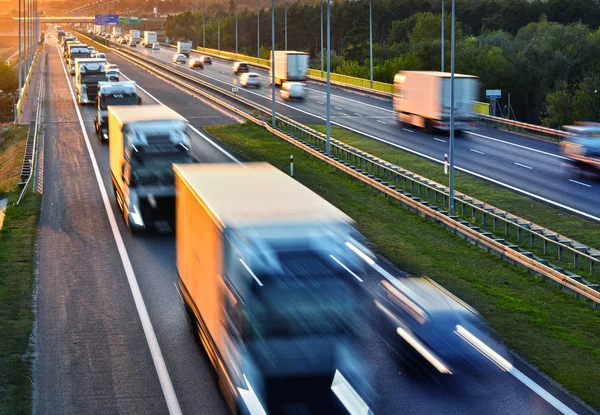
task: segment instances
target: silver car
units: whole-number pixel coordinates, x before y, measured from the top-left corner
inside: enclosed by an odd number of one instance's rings
[[[240,77],[240,85],[245,86],[243,87],[248,87],[252,86],[253,87],[260,88],[261,84],[261,78],[259,74],[255,73],[243,73]]]
[[[299,100],[303,100],[307,97],[306,87],[304,83],[300,82],[284,82],[282,85],[280,94],[283,99],[288,100],[298,99]]]
[[[181,54],[174,54],[173,57],[173,63],[186,63],[186,59],[185,55]]]

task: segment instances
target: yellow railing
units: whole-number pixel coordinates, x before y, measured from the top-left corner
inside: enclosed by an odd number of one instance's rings
[[[475,101],[474,104],[474,109],[475,113],[481,114],[484,115],[490,115],[490,104],[488,103],[481,102]]]
[[[227,59],[242,60],[251,63],[262,65],[268,68],[271,61],[264,59],[262,59],[245,55],[233,53],[215,49],[199,47],[196,48],[200,52],[216,56],[222,57]]]
[[[345,84],[355,86],[362,88],[372,89],[382,92],[393,94],[394,90],[394,86],[395,85],[376,81],[373,81],[372,88],[371,87],[369,79],[354,77],[346,75],[331,72],[331,82],[336,83]],[[308,73],[310,76],[325,79],[327,75],[326,71],[321,72],[320,70],[313,69],[309,69]]]

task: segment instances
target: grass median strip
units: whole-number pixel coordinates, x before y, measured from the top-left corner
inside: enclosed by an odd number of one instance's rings
[[[584,303],[567,294],[554,289],[523,271],[453,235],[434,223],[417,215],[355,180],[284,142],[257,126],[245,124],[241,125],[207,127],[206,129],[225,144],[240,157],[249,161],[268,161],[285,172],[289,172],[289,156],[294,153],[294,177],[348,214],[357,221],[358,228],[371,242],[375,251],[384,256],[399,268],[416,275],[428,275],[477,309],[509,347],[594,407],[600,410],[600,396],[596,391],[597,375],[600,370],[600,314]]]
[[[29,347],[29,340],[33,323],[32,295],[35,265],[34,254],[38,231],[38,221],[42,195],[30,191],[24,198],[19,206],[12,206],[21,191],[17,186],[27,131],[26,127],[0,126],[0,162],[0,196],[8,198],[8,204],[0,236],[0,331],[0,405],[0,414],[31,414],[31,367],[32,359]],[[17,174],[7,167],[17,165]],[[14,146],[19,147],[22,151],[15,151]],[[22,140],[23,146],[19,146]]]
[[[592,247],[600,249],[600,224],[548,205],[460,171],[455,171],[456,190],[503,210]],[[448,176],[444,174],[442,165],[411,154],[339,127],[332,126],[331,136],[340,141],[443,185],[448,186]],[[596,267],[595,275],[590,275],[588,262],[580,260],[576,269],[573,265],[573,256],[566,251],[562,253],[562,261],[558,260],[558,250],[550,244],[548,253],[544,254],[542,241],[538,237],[532,252],[564,268],[572,271],[596,283],[600,281],[600,267]],[[478,225],[511,242],[520,245],[523,249],[532,250],[528,238],[524,238],[518,244],[515,229],[506,237],[501,225],[494,231],[488,219],[488,226]],[[325,125],[312,125],[309,127],[324,133]]]

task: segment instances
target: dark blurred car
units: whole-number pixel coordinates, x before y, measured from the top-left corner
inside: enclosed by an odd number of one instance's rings
[[[200,59],[206,64],[212,65],[212,58],[209,56],[204,55],[203,57],[202,55]]]
[[[233,72],[236,74],[245,73],[249,72],[249,67],[248,63],[244,62],[234,62],[233,67]]]
[[[188,62],[190,68],[194,69],[195,68],[203,69],[204,68],[204,64],[202,60],[200,59],[190,59]]]

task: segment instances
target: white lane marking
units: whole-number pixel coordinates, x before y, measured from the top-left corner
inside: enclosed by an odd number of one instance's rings
[[[383,124],[388,124],[386,122],[378,119],[376,121]]]
[[[238,164],[243,164],[226,150],[220,146],[213,140],[197,129],[194,126],[190,125],[190,128],[210,144],[233,161]],[[164,104],[136,82],[136,86],[145,93],[149,96],[156,102],[164,106]],[[132,78],[127,77],[122,71],[121,74],[122,75],[129,80]]]
[[[367,106],[382,111],[394,113],[394,111],[374,105],[363,102],[350,98],[344,97],[339,95],[331,94],[331,96],[337,98],[347,100],[361,105],[362,106]],[[310,90],[321,94],[326,95],[326,92],[322,91],[312,88],[307,88]]]
[[[331,258],[342,267],[350,274],[362,283],[364,281],[360,277],[351,270],[344,264],[334,256],[332,255],[330,255]]]
[[[443,143],[446,143],[446,140],[441,139],[436,137],[433,137],[434,140],[439,141]]]
[[[362,117],[362,115],[358,113],[353,113],[357,116]]]
[[[532,170],[533,168],[533,167],[525,165],[520,163],[514,162],[515,165],[525,168]]]
[[[403,130],[409,132],[409,133],[413,133],[414,131],[407,128],[403,128]]]
[[[115,241],[127,278],[146,339],[167,405],[170,415],[180,415],[182,412],[175,392],[155,333],[126,248],[118,227],[100,172],[97,161],[90,142],[72,86],[64,65],[60,51],[57,45],[57,51],[78,118],[97,182]]]
[[[591,185],[584,183],[571,179],[569,179],[569,181],[574,183],[580,185],[590,188],[592,187]]]
[[[525,146],[499,139],[472,132],[466,130],[465,133],[471,134],[471,135],[497,142],[527,150],[538,153],[561,159],[568,160],[568,158],[555,154],[540,150]]]
[[[341,112],[343,113],[340,113],[341,116],[348,116],[348,114]]]
[[[262,288],[263,284],[260,280],[254,273],[250,268],[244,261],[242,258],[239,258],[240,263],[241,263],[248,272],[259,285],[260,287],[261,285]]]
[[[324,105],[324,103],[320,101],[317,101],[318,104],[323,105]]]
[[[335,109],[340,111],[343,109],[341,108],[336,106],[335,108],[334,106]]]
[[[470,149],[470,151],[483,155],[485,155],[485,153],[481,151],[473,149]]]
[[[546,198],[511,185],[465,168],[460,167],[455,165],[455,169],[486,180],[535,199],[596,221],[600,223],[600,217],[596,216]],[[436,158],[381,138],[348,126],[332,120],[331,124],[336,125],[350,131],[403,150],[440,164],[444,162]],[[326,118],[287,104],[282,102],[277,103],[325,122]],[[554,155],[548,152],[547,155],[553,156],[564,159],[564,157]],[[518,147],[530,148],[510,143],[506,143]],[[270,98],[256,94],[256,95],[270,100]],[[531,150],[543,153],[545,153],[539,150],[531,149]],[[503,140],[493,139],[492,140],[503,142]],[[218,82],[226,83],[225,81],[217,80]],[[478,134],[468,132],[477,136]],[[481,137],[488,138],[486,135]]]
[[[575,412],[519,370],[490,347],[463,327],[457,324],[455,333],[482,354],[487,357],[530,389],[561,413],[567,415],[577,415]]]

